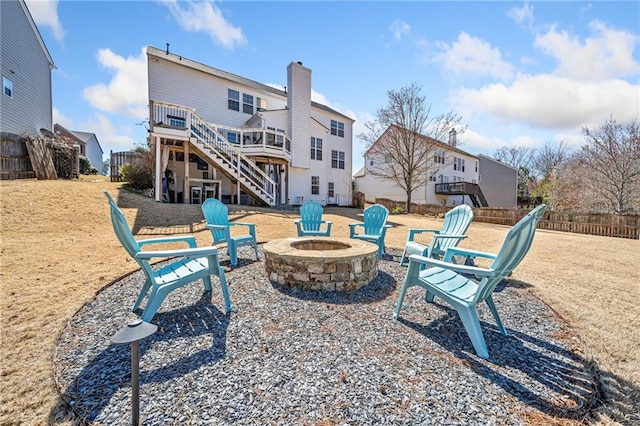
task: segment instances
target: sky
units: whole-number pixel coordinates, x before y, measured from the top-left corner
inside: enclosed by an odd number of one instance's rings
[[[286,86],[286,65],[299,61],[312,70],[312,98],[354,119],[353,173],[363,166],[364,141],[357,138],[378,109],[387,105],[389,92],[417,83],[434,116],[451,111],[461,115],[467,131],[458,136],[459,148],[471,154],[492,155],[500,146],[533,148],[560,141],[575,149],[584,143],[581,128],[596,128],[611,117],[624,124],[640,116],[640,1],[551,2],[463,1],[130,1],[26,0],[29,9],[57,68],[52,71],[53,97],[53,121],[70,130],[95,133],[108,160],[110,151],[126,151],[146,144],[148,105],[146,45],[164,49],[192,60],[266,84]]]

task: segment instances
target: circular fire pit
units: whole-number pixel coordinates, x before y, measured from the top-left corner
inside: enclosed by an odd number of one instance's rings
[[[273,240],[264,245],[265,261],[265,267],[271,281],[294,288],[306,290],[353,291],[371,282],[377,274],[377,246],[367,242],[347,238],[325,237],[299,237]]]

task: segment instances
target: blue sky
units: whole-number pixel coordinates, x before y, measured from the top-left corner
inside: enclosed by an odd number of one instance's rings
[[[57,68],[52,71],[54,121],[69,129],[96,133],[107,158],[110,150],[123,151],[145,143],[146,131],[140,123],[147,117],[146,45],[164,49],[169,42],[172,53],[267,84],[286,85],[286,64],[299,60],[312,70],[313,99],[356,119],[354,135],[363,131],[365,122],[372,119],[377,109],[387,104],[387,92],[418,82],[436,114],[452,110],[460,114],[469,130],[459,137],[460,148],[472,154],[491,154],[500,146],[522,146],[534,148],[546,142],[563,141],[574,148],[582,144],[581,127],[596,127],[610,116],[624,123],[640,116],[640,2],[581,2],[425,1],[421,2],[263,1],[192,2],[188,1],[104,1],[26,0]],[[363,165],[364,143],[354,137],[354,173]]]

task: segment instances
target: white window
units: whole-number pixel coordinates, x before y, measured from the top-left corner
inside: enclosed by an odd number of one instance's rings
[[[322,153],[323,149],[323,141],[321,138],[311,137],[311,159],[314,160],[322,161],[323,157]]]
[[[454,164],[453,162],[454,170],[455,170],[463,172],[465,171],[465,160],[461,158],[457,157],[454,157]]]
[[[231,143],[235,144],[239,143],[239,134],[236,132],[232,131],[228,131],[227,134],[227,140]]]
[[[237,111],[241,110],[239,108],[240,103],[239,102],[239,92],[235,90],[231,89],[228,89],[228,109]]]
[[[431,173],[429,176],[429,181],[432,182],[436,182],[436,178],[435,174]]]
[[[3,93],[7,96],[11,98],[13,97],[13,85],[11,80],[5,77],[3,77]]]
[[[334,196],[334,183],[332,182],[328,182],[328,195],[327,193],[328,198],[333,198]]]
[[[254,99],[253,95],[245,94],[243,92],[243,112],[249,114],[253,114],[254,100]]]
[[[336,136],[343,137],[344,137],[344,124],[343,122],[339,122],[335,120],[331,120],[331,134]]]
[[[434,163],[444,164],[445,162],[443,149],[436,149],[434,153],[434,157],[433,159]]]
[[[476,160],[475,165],[475,172],[478,172],[478,163]]]
[[[318,195],[320,192],[320,183],[319,176],[312,176],[311,179],[311,193],[314,195]]]
[[[331,166],[332,168],[341,169],[345,169],[345,152],[341,151],[332,150],[331,162]]]

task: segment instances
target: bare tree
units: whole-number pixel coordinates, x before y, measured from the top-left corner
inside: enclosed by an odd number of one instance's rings
[[[586,139],[586,143],[581,148],[579,155],[581,163],[592,172],[592,178],[586,182],[591,185],[595,193],[607,201],[615,213],[626,213],[640,210],[640,129],[639,122],[635,120],[625,125],[619,124],[611,117],[598,128],[593,130],[583,127],[582,132]]]
[[[571,156],[569,148],[563,140],[557,143],[548,142],[538,149],[533,157],[532,165],[538,177],[543,179],[547,179],[553,176],[561,168],[567,163]]]
[[[397,91],[391,90],[387,92],[388,105],[377,110],[375,120],[366,123],[366,132],[357,136],[364,141],[371,156],[377,158],[376,167],[367,170],[373,175],[393,182],[406,193],[406,211],[410,213],[412,192],[426,184],[430,174],[434,174],[444,166],[444,145],[441,141],[453,130],[458,134],[463,133],[467,127],[461,125],[461,117],[453,112],[432,116],[431,110],[432,106],[421,93],[421,87],[414,83]]]
[[[530,171],[533,158],[535,154],[535,150],[527,147],[510,147],[504,146],[499,148],[494,152],[493,157],[497,160],[518,169],[525,168]]]

